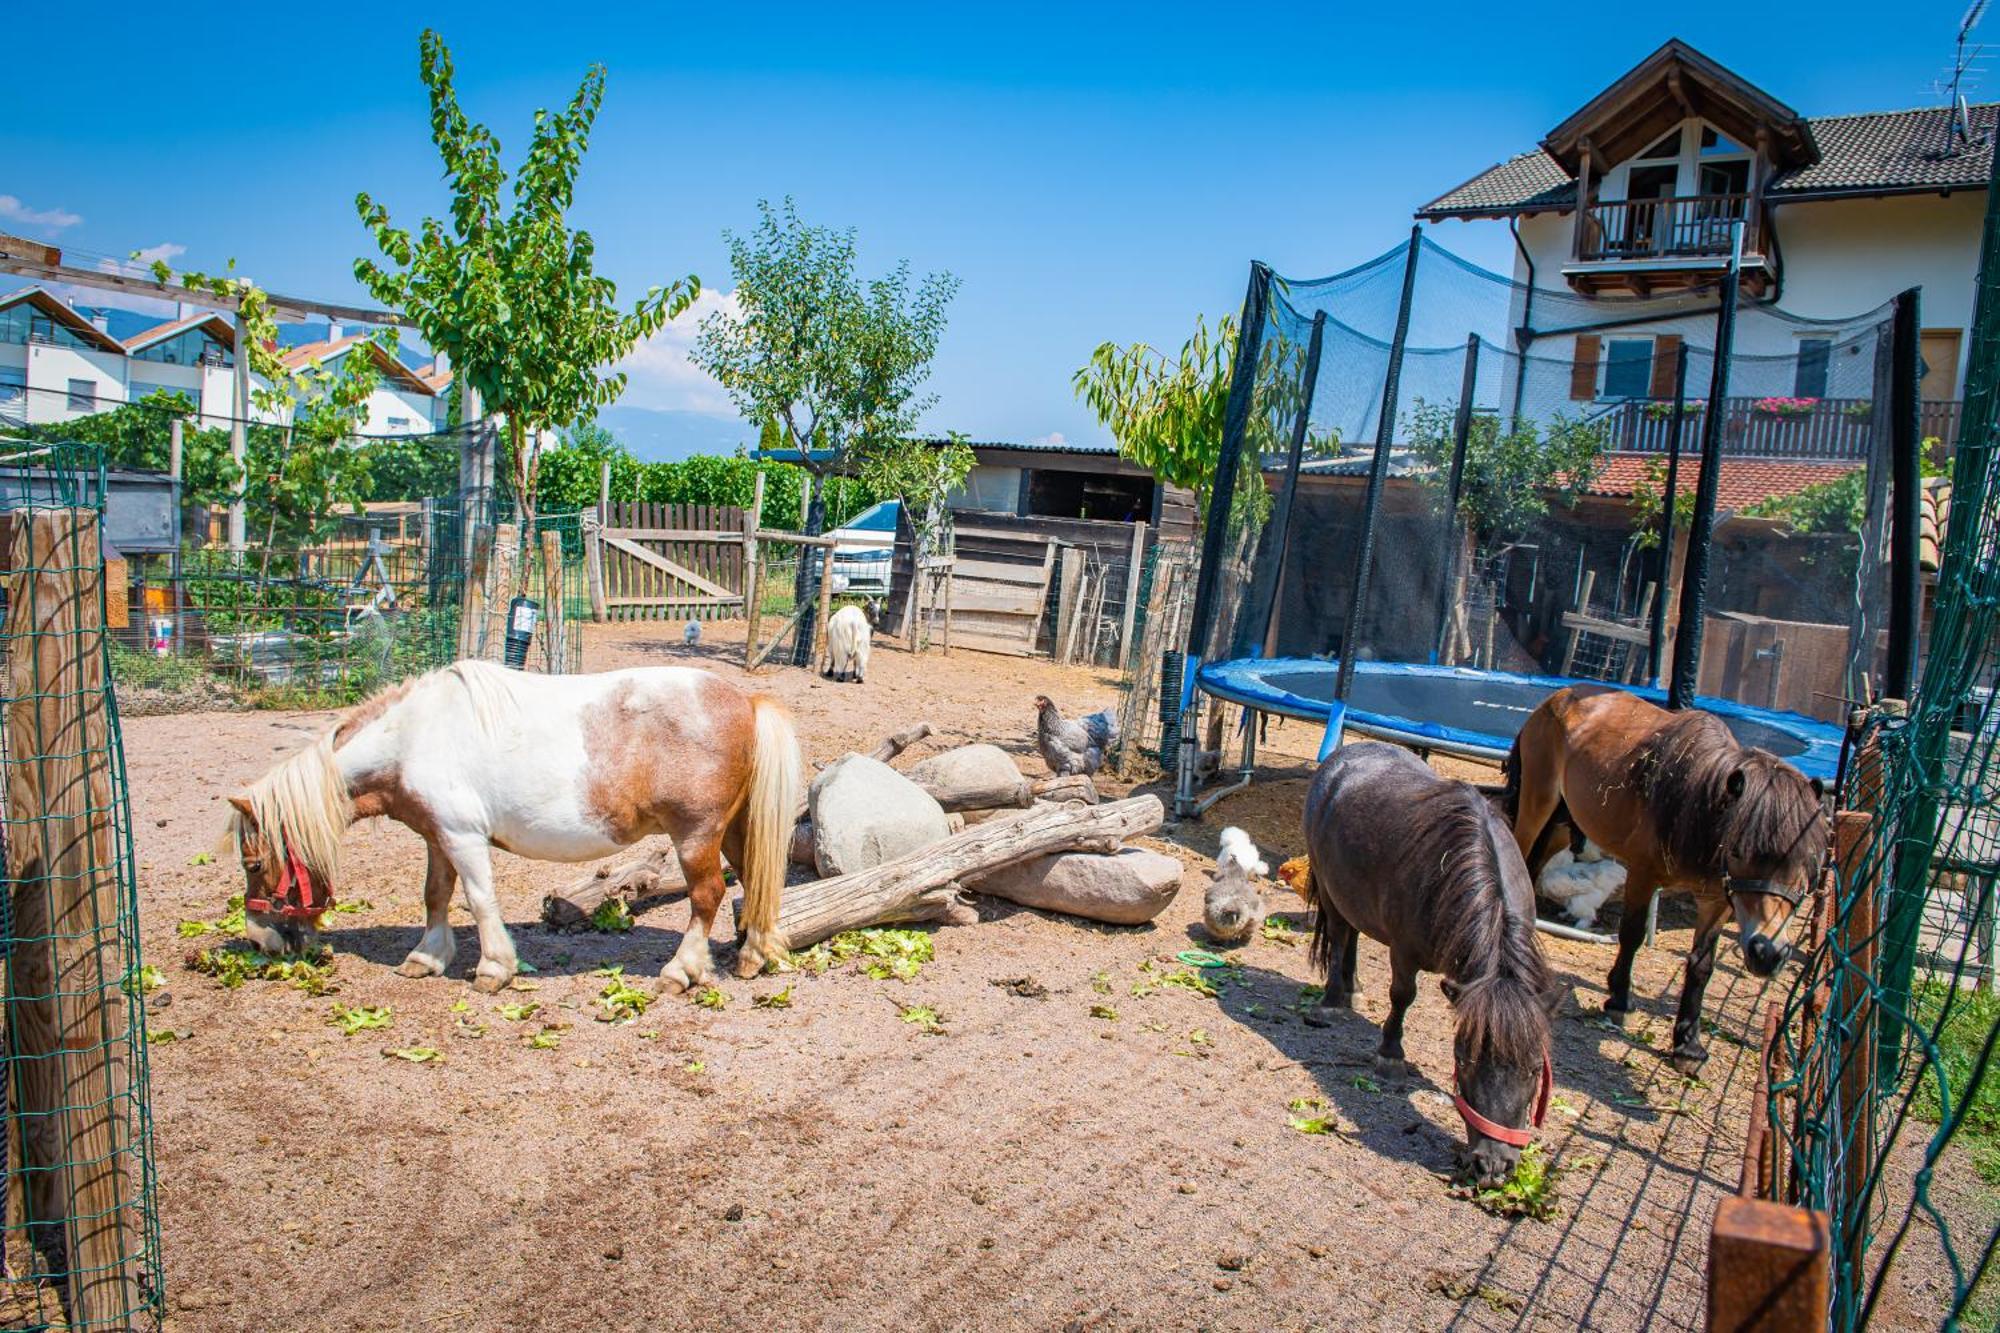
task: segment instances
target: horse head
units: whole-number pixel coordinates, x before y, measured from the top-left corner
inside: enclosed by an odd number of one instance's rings
[[[319,918],[332,906],[331,886],[313,871],[292,841],[268,831],[259,821],[254,804],[246,795],[229,797],[234,812],[229,829],[237,848],[244,879],[245,936],[258,951],[272,955],[302,955],[317,947]]]
[[[1823,804],[1824,786],[1817,778],[1808,780],[1797,769],[1761,749],[1745,749],[1742,759],[1724,778],[1721,796],[1728,808],[1722,852],[1723,887],[1738,926],[1740,947],[1749,970],[1758,977],[1771,976],[1790,956],[1789,930],[1820,879],[1831,833]]]
[[[1566,989],[1555,983],[1538,993],[1518,978],[1491,977],[1465,985],[1441,978],[1441,988],[1456,1010],[1458,1022],[1454,1045],[1454,1104],[1466,1126],[1467,1144],[1461,1156],[1462,1172],[1481,1188],[1497,1186],[1513,1174],[1521,1153],[1545,1119],[1553,1083],[1548,1021]]]
[[[1217,859],[1218,869],[1207,890],[1204,900],[1204,927],[1213,938],[1223,943],[1237,943],[1248,939],[1263,921],[1268,909],[1257,877],[1268,874],[1270,868],[1259,856],[1254,844],[1242,829],[1231,827],[1223,831]]]

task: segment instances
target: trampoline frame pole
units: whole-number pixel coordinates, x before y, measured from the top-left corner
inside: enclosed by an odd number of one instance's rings
[[[1356,644],[1372,576],[1372,556],[1380,504],[1385,484],[1388,455],[1393,434],[1401,371],[1407,339],[1422,236],[1420,223],[1411,229],[1396,321],[1383,388],[1383,397],[1365,500],[1360,550],[1354,572],[1347,618],[1340,649],[1335,698],[1344,702],[1351,684],[1356,660]]]
[[[1270,527],[1270,557],[1259,566],[1251,588],[1253,606],[1262,605],[1255,638],[1240,630],[1232,647],[1231,657],[1268,655],[1278,599],[1282,595],[1284,566],[1288,555],[1290,527],[1305,439],[1308,433],[1322,347],[1326,313],[1322,310],[1315,314],[1308,343],[1306,368],[1302,383],[1303,399],[1291,437],[1286,472]]]
[[[1890,391],[1891,473],[1889,553],[1889,608],[1887,653],[1883,693],[1889,698],[1910,699],[1915,682],[1921,611],[1921,582],[1919,542],[1922,502],[1920,405],[1917,386],[1921,374],[1919,289],[1911,288],[1895,297]]]
[[[1732,222],[1731,258],[1726,269],[1717,312],[1714,359],[1702,433],[1701,468],[1689,533],[1689,547],[1681,591],[1678,629],[1675,638],[1667,705],[1670,709],[1686,708],[1693,702],[1697,690],[1714,518],[1718,494],[1726,400],[1740,282],[1743,222]]]
[[[1213,628],[1214,607],[1241,452],[1254,399],[1255,379],[1267,315],[1272,270],[1260,261],[1252,261],[1238,332],[1238,339],[1219,457],[1211,486],[1188,640],[1188,672],[1192,675],[1207,656],[1207,640]],[[1198,691],[1184,683],[1184,697],[1190,701],[1180,721],[1179,757],[1176,766],[1176,814],[1192,814],[1193,764],[1198,742],[1186,715],[1197,712]]]
[[[1689,355],[1686,341],[1682,340],[1677,348],[1672,415],[1668,436],[1668,457],[1664,482],[1659,561],[1659,585],[1656,589],[1650,616],[1648,640],[1648,676],[1655,689],[1662,684],[1665,651],[1666,609],[1674,563],[1675,524],[1678,490],[1678,476],[1684,421],[1685,394]]]
[[[1459,506],[1476,390],[1478,360],[1482,344],[1478,333],[1468,334],[1459,399],[1453,426],[1453,450],[1449,473],[1444,517],[1447,534],[1438,600],[1437,626],[1429,661],[1434,666],[1441,659],[1448,630],[1452,595],[1458,571],[1458,559],[1461,543],[1458,539]]]

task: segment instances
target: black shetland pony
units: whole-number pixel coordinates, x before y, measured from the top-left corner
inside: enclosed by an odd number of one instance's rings
[[[1408,751],[1378,743],[1357,743],[1339,748],[1317,771],[1305,801],[1304,832],[1309,851],[1310,898],[1318,908],[1312,947],[1314,960],[1328,978],[1314,1023],[1352,1005],[1358,935],[1365,934],[1390,947],[1391,1011],[1383,1027],[1376,1068],[1395,1077],[1410,1071],[1402,1043],[1405,1015],[1416,994],[1419,971],[1441,972],[1443,990],[1457,1014],[1453,1100],[1467,1128],[1466,1168],[1482,1186],[1507,1178],[1544,1117],[1552,1083],[1549,1018],[1564,991],[1551,977],[1535,932],[1533,887],[1511,831],[1473,785],[1444,779]]]

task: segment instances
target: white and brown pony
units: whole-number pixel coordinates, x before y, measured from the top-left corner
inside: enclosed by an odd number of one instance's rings
[[[1674,1028],[1673,1065],[1690,1074],[1707,1058],[1698,1020],[1719,937],[1729,916],[1736,918],[1743,955],[1752,974],[1767,978],[1789,957],[1788,931],[1819,876],[1830,836],[1820,785],[1764,749],[1741,746],[1716,716],[1695,710],[1669,712],[1623,690],[1577,685],[1554,692],[1526,719],[1507,761],[1505,802],[1519,847],[1536,875],[1561,842],[1551,834],[1566,823],[1626,866],[1618,955],[1608,978],[1607,1010],[1629,1010],[1631,972],[1655,892],[1667,887],[1687,888],[1697,898],[1698,918]]]
[[[776,700],[746,694],[710,672],[687,668],[647,668],[577,676],[535,675],[464,661],[384,692],[350,712],[336,727],[234,796],[230,826],[245,872],[246,934],[259,949],[280,954],[309,948],[338,887],[340,836],[356,820],[384,815],[413,829],[427,842],[426,930],[397,972],[410,977],[445,974],[456,948],[447,913],[454,882],[462,881],[481,944],[474,988],[494,992],[514,978],[518,959],[496,901],[490,847],[537,860],[575,862],[601,858],[651,835],[670,835],[689,890],[692,920],[678,951],[660,975],[676,991],[703,983],[712,973],[707,935],[724,894],[721,858],[726,856],[742,878],[744,905],[737,975],[749,977],[786,951],[776,924],[793,821],[803,788],[803,763],[790,719]]]

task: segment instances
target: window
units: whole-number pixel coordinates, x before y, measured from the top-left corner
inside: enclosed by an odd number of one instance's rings
[[[387,419],[387,425],[390,430],[408,430],[411,425],[411,418],[403,416],[392,416]]]
[[[1827,396],[1829,361],[1832,342],[1829,338],[1804,338],[1799,340],[1793,393],[1795,397],[1819,399]]]
[[[1637,160],[1671,160],[1679,157],[1681,150],[1682,131],[1677,127],[1651,147],[1636,156]]]
[[[1654,345],[1652,337],[1642,338],[1615,338],[1607,340],[1604,382],[1601,396],[1607,398],[1644,398],[1650,396]]]
[[[24,369],[0,366],[0,421],[18,425],[25,423],[26,373]]]
[[[67,380],[67,406],[70,411],[81,412],[90,412],[95,410],[97,404],[96,385],[94,380],[72,378]]]
[[[1701,133],[1700,150],[1702,156],[1736,154],[1746,154],[1748,150],[1739,145],[1712,127],[1704,126]]]

